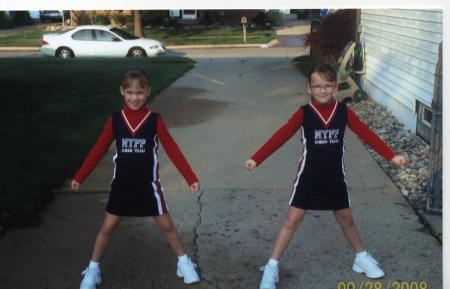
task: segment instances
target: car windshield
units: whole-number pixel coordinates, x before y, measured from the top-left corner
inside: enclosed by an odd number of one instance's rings
[[[121,37],[126,40],[129,40],[138,39],[139,37],[134,36],[130,34],[129,33],[124,31],[117,28],[113,28],[109,30],[117,34]]]

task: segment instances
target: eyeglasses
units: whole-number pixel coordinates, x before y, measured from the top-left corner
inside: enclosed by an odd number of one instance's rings
[[[310,86],[310,89],[314,92],[319,92],[323,89],[328,92],[332,91],[335,87],[334,85],[326,85],[324,86],[316,85],[314,86]]]

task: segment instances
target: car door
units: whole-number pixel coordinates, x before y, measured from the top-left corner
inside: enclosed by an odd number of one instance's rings
[[[73,50],[76,57],[80,57],[93,56],[95,55],[95,47],[96,43],[92,29],[82,29],[73,33],[71,37],[72,38],[70,48]]]
[[[127,55],[127,50],[126,43],[120,38],[114,34],[108,31],[99,29],[95,29],[94,31],[97,43],[96,48],[96,56],[107,57],[123,57]]]

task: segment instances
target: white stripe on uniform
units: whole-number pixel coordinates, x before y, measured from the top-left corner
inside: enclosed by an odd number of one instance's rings
[[[164,214],[163,213],[163,210],[160,197],[159,196],[158,192],[158,188],[156,184],[157,178],[157,170],[158,158],[156,152],[156,151],[158,147],[157,135],[155,133],[154,141],[154,145],[155,143],[153,150],[154,161],[153,174],[153,180],[152,185],[154,189],[154,194],[157,200],[158,210],[160,215]]]
[[[113,177],[111,181],[111,184],[115,178],[116,174],[116,169],[117,165],[116,160],[118,156],[117,152],[117,148],[116,151],[116,152],[114,156],[113,155],[114,168]]]
[[[342,161],[342,166],[343,178],[346,185],[346,191],[348,199],[349,207],[351,207],[350,197],[349,196],[348,189],[348,185],[346,179],[345,166],[344,162],[345,150],[345,142],[346,138],[345,131],[344,129],[344,135],[342,149],[343,147],[343,153],[341,163]]]
[[[301,164],[294,186],[291,196],[290,201],[289,199],[289,204],[290,206],[292,202],[295,195],[296,189],[301,175],[304,169],[307,154],[306,139],[304,133],[304,129],[302,125],[301,129],[302,133],[303,149],[303,155],[301,160]]]

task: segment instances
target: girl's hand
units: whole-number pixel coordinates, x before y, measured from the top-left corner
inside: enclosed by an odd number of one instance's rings
[[[77,192],[78,192],[80,184],[80,183],[75,180],[72,180],[71,185],[71,187],[72,191]]]
[[[249,171],[253,170],[257,165],[257,163],[252,159],[248,159],[245,163],[245,168]]]
[[[396,164],[399,165],[404,165],[408,162],[405,156],[401,155],[397,155],[393,157],[391,161]]]
[[[190,184],[190,189],[192,193],[198,192],[200,188],[199,182],[197,182],[193,183],[191,186]]]

